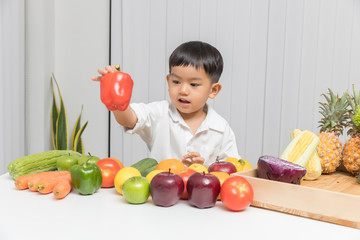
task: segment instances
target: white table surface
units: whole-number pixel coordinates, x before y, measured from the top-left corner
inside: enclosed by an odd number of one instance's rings
[[[52,194],[45,195],[27,190],[17,190],[14,185],[14,180],[7,174],[2,174],[0,178],[0,240],[19,239],[151,239],[218,239],[304,239],[308,240],[317,239],[343,239],[360,240],[360,230],[329,223],[258,208],[250,207],[242,212],[230,212],[218,201],[215,207],[207,209],[198,209],[189,205],[187,201],[181,200],[175,205],[167,208],[155,206],[150,198],[146,204],[136,205],[128,204],[123,197],[116,192],[115,188],[107,189],[101,189],[92,195],[82,196],[74,190],[65,198],[57,201]],[[360,208],[353,211],[358,211],[360,216]]]

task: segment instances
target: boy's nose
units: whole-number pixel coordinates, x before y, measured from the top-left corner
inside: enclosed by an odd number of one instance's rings
[[[187,84],[182,84],[180,88],[180,93],[186,95],[189,93],[189,86],[188,88]]]

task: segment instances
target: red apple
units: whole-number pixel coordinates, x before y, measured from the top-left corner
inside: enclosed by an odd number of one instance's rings
[[[197,173],[192,174],[188,180],[187,184],[187,188],[189,203],[194,206],[200,208],[209,208],[215,206],[220,190],[220,182],[218,178],[214,175],[209,173],[201,173],[197,172]]]
[[[182,179],[180,176],[169,171],[170,172],[162,172],[155,175],[151,181],[150,185],[150,189],[152,197],[154,204],[159,206],[168,207],[174,205],[180,198],[184,190],[184,184]]]
[[[179,174],[181,177],[184,183],[184,189],[183,193],[181,197],[181,199],[185,199],[184,200],[188,199],[188,195],[187,190],[186,188],[189,177],[194,173],[195,173],[197,172],[193,169],[187,168],[187,169],[179,173]]]
[[[234,164],[231,163],[226,161],[218,161],[217,159],[217,161],[213,163],[208,167],[208,171],[211,172],[227,172],[229,175],[233,173],[237,172],[237,170]]]

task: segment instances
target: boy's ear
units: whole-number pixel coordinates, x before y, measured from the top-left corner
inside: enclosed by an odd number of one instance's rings
[[[209,95],[209,98],[214,99],[220,91],[222,87],[223,86],[219,83],[214,83],[211,88]]]

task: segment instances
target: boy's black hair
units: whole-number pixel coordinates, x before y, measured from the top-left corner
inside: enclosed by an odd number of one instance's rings
[[[209,75],[213,83],[217,83],[222,73],[223,69],[223,59],[219,51],[214,47],[207,43],[199,41],[191,41],[182,44],[175,49],[171,55],[169,59],[169,71],[171,71],[171,68],[177,66],[192,66],[198,69],[203,68],[205,72]]]

